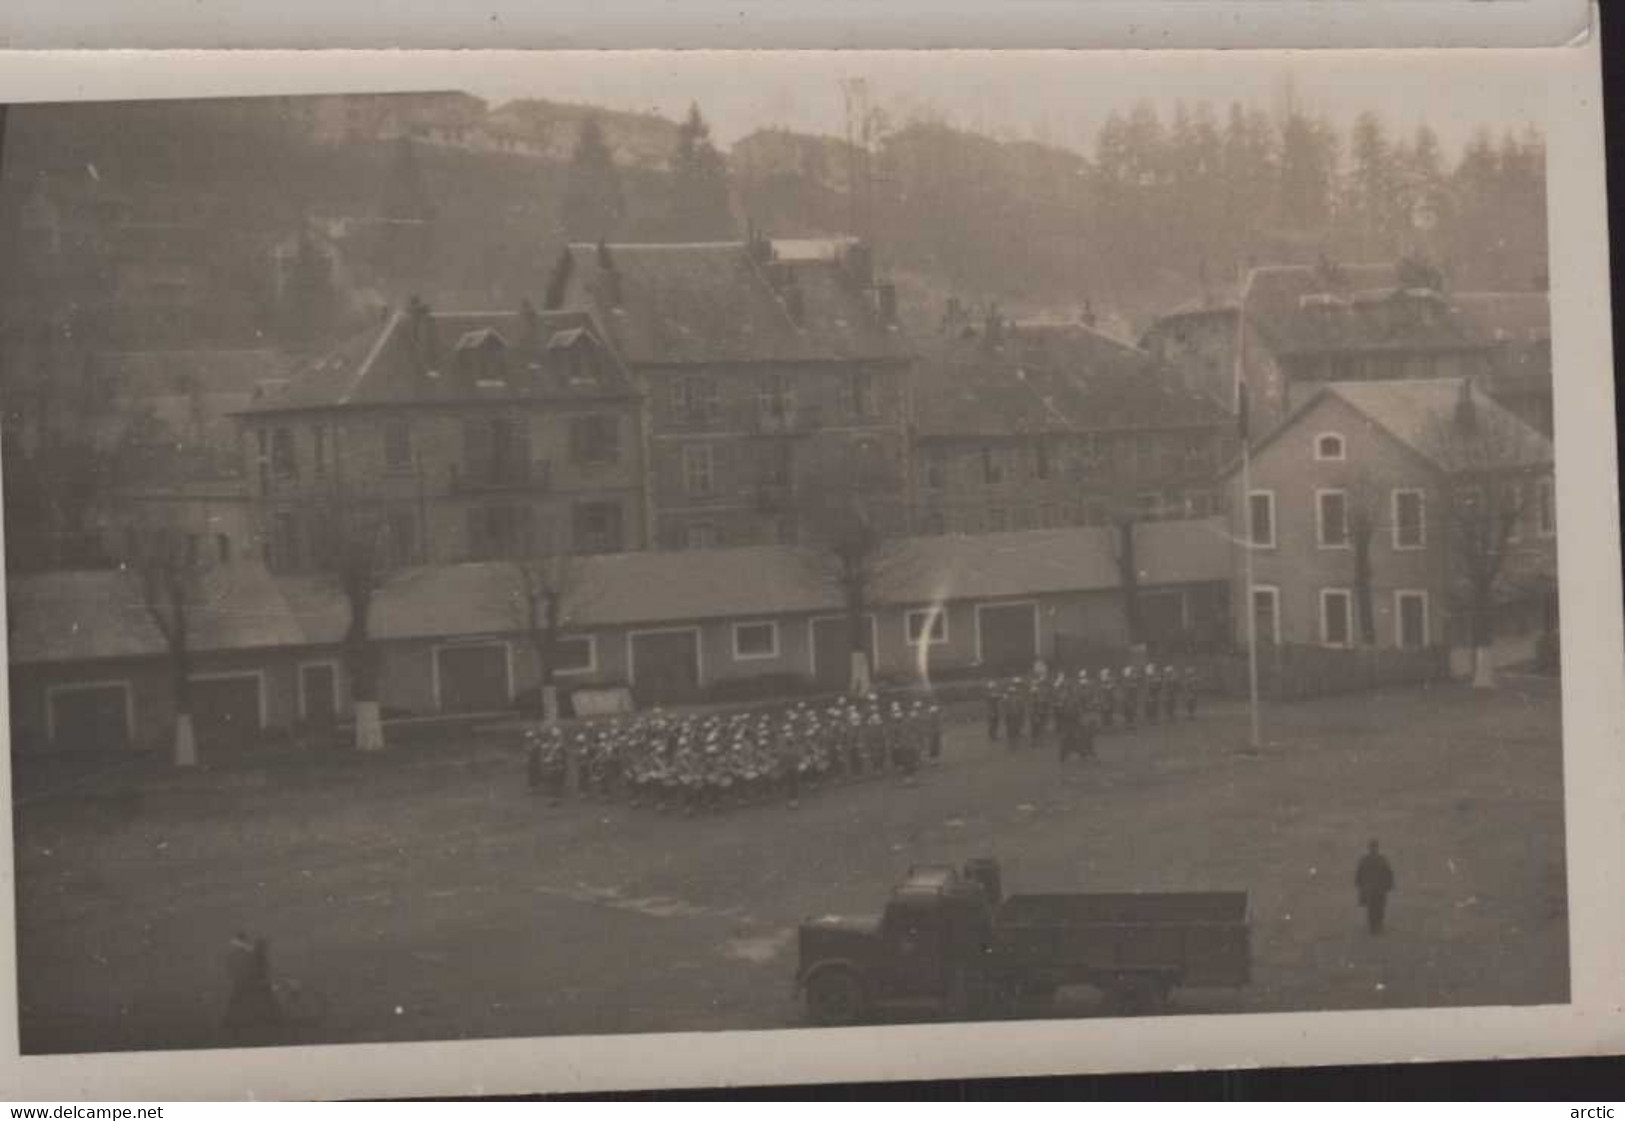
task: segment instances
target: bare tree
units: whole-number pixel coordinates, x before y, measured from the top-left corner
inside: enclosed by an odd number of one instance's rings
[[[1551,447],[1538,433],[1504,410],[1479,401],[1470,381],[1465,381],[1453,413],[1432,418],[1427,429],[1428,451],[1448,477],[1446,501],[1450,552],[1458,611],[1466,616],[1474,652],[1473,686],[1483,688],[1494,686],[1494,669],[1491,654],[1498,608],[1510,585],[1525,576],[1519,569],[1524,555],[1518,529],[1525,519],[1535,485],[1551,471]]]
[[[537,660],[541,708],[544,720],[551,724],[559,718],[557,690],[554,681],[558,661],[557,651],[560,634],[581,595],[583,580],[581,558],[571,553],[549,549],[511,561],[515,581],[511,599],[516,619],[522,628]]]
[[[1347,530],[1354,563],[1353,583],[1359,644],[1372,648],[1377,643],[1376,635],[1372,546],[1376,534],[1382,523],[1382,502],[1380,489],[1368,473],[1360,472],[1351,479],[1346,490],[1346,510]]]
[[[377,649],[371,633],[371,611],[374,600],[388,580],[391,561],[387,528],[376,511],[365,509],[336,492],[327,496],[314,511],[316,560],[329,581],[342,593],[349,614],[342,648],[354,715],[356,749],[363,751],[381,751],[385,746],[378,697],[379,674]]]
[[[143,606],[165,642],[175,718],[172,752],[174,765],[188,768],[198,762],[191,701],[192,655],[192,634],[197,611],[204,601],[207,564],[194,537],[174,529],[160,528],[140,534],[135,553],[126,567],[136,576]]]
[[[845,456],[820,463],[807,478],[797,481],[795,503],[801,520],[803,569],[811,582],[840,596],[847,627],[849,659],[848,692],[861,696],[871,690],[873,668],[869,660],[869,632],[867,616],[879,599],[903,580],[909,563],[899,535],[905,513],[894,466],[874,442],[859,442],[847,448]]]

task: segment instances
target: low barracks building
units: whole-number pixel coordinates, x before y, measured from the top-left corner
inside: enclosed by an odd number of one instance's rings
[[[768,677],[783,689],[842,690],[847,678],[847,621],[838,597],[809,578],[806,557],[786,548],[762,546],[704,552],[623,554],[583,557],[559,652],[561,686],[628,684],[640,706],[703,700],[732,685]],[[894,578],[868,617],[870,651],[879,677],[902,684],[958,672],[1015,672],[1052,655],[1059,635],[1105,650],[1127,645],[1123,606],[1107,528],[910,539],[898,544]],[[11,697],[16,743],[21,751],[163,747],[172,733],[173,708],[164,643],[148,617],[133,575],[117,572],[47,574],[11,582]],[[348,616],[336,588],[313,576],[271,576],[257,566],[237,565],[210,574],[193,622],[193,710],[203,751],[331,723],[347,716],[348,690],[340,647]],[[381,648],[381,706],[392,717],[508,712],[540,679],[524,632],[517,569],[504,562],[485,562],[402,571],[375,599],[370,622]],[[1188,632],[1224,630],[1228,616],[1229,544],[1222,518],[1149,524],[1139,531],[1142,594],[1163,604]]]

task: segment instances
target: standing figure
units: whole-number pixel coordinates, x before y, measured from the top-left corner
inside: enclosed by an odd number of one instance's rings
[[[1147,724],[1155,724],[1159,722],[1161,707],[1163,683],[1154,664],[1148,662],[1143,671],[1145,702],[1145,716]]]
[[[1004,697],[1005,730],[1010,749],[1018,749],[1024,734],[1027,716],[1027,693],[1019,679],[1013,679],[1007,685]]]
[[[526,768],[527,786],[532,794],[538,793],[542,786],[544,778],[541,740],[533,727],[525,732],[526,752]]]
[[[1140,688],[1133,666],[1125,666],[1122,672],[1121,683],[1119,687],[1122,713],[1126,730],[1136,730],[1140,705]]]
[[[992,742],[998,739],[1003,715],[1002,710],[1002,696],[1000,683],[997,679],[991,678],[986,682],[985,691],[986,715],[988,741]]]
[[[1081,709],[1081,699],[1077,690],[1069,687],[1063,687],[1056,690],[1055,721],[1059,761],[1064,764],[1067,759],[1078,750]]]
[[[942,753],[943,737],[941,710],[937,704],[931,703],[927,709],[928,751],[930,760],[934,763],[940,762]]]
[[[1176,668],[1172,665],[1164,665],[1163,670],[1163,698],[1165,718],[1168,723],[1174,723],[1177,717],[1179,704],[1180,680]]]
[[[1047,674],[1040,672],[1032,680],[1028,688],[1031,718],[1031,738],[1035,745],[1042,739],[1048,729],[1053,709],[1054,698],[1051,691]]]
[[[1098,709],[1103,727],[1108,730],[1113,728],[1117,704],[1116,687],[1110,668],[1100,670],[1097,693]]]
[[[1194,666],[1189,666],[1184,670],[1183,679],[1183,693],[1187,719],[1195,719],[1198,701],[1198,689],[1199,681],[1197,671]]]
[[[1355,876],[1359,905],[1366,910],[1368,930],[1374,935],[1383,933],[1387,896],[1395,888],[1395,878],[1390,864],[1380,852],[1377,839],[1369,841],[1368,850],[1358,863]]]

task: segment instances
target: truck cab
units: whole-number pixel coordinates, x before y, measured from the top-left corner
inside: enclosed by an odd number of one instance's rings
[[[985,885],[948,866],[920,866],[912,868],[892,893],[880,916],[862,919],[828,916],[803,922],[799,932],[798,988],[805,993],[810,1017],[818,1024],[851,1023],[873,1004],[939,1006],[963,987],[965,972],[988,950],[993,904]]]

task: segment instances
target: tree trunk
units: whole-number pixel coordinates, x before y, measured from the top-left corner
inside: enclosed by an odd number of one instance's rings
[[[1376,634],[1373,595],[1373,578],[1369,535],[1358,530],[1354,543],[1355,591],[1357,618],[1362,645],[1369,647],[1376,645]]]
[[[1145,646],[1140,614],[1139,593],[1139,577],[1136,552],[1136,525],[1131,519],[1118,522],[1119,549],[1117,560],[1122,593],[1125,624],[1129,648],[1139,656],[1144,656]]]
[[[356,749],[363,752],[377,752],[386,748],[378,698],[378,672],[376,651],[364,641],[351,644],[347,658],[351,681]]]
[[[353,702],[353,708],[355,727],[355,748],[363,752],[378,752],[384,750],[385,742],[379,704],[378,700],[357,698]]]
[[[853,650],[850,655],[849,694],[853,696],[863,696],[872,691],[872,679],[867,650]]]
[[[176,715],[173,745],[173,762],[176,767],[188,768],[198,765],[198,756],[192,715],[188,712],[181,712]]]
[[[1473,670],[1472,687],[1476,689],[1490,689],[1495,687],[1496,681],[1493,654],[1493,617],[1487,594],[1481,592],[1475,599],[1472,623],[1473,643]]]

